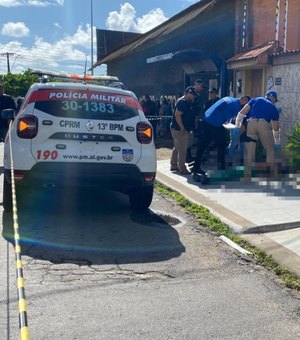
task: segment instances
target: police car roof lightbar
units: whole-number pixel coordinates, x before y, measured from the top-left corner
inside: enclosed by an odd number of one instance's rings
[[[88,81],[86,80],[95,81],[119,81],[119,78],[115,76],[101,75],[102,76],[84,75],[74,74],[63,72],[57,72],[47,71],[34,69],[30,71],[32,74],[36,74],[40,76],[47,76],[64,79],[70,79]]]

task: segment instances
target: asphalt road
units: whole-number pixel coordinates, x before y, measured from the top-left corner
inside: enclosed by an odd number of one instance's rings
[[[19,204],[19,226],[22,239],[22,254],[25,282],[30,339],[98,339],[158,339],[300,339],[300,299],[293,292],[282,287],[275,277],[246,257],[234,251],[203,227],[170,199],[155,194],[151,209],[146,213],[137,213],[130,210],[127,196],[104,191],[91,193],[64,190],[59,193],[53,191],[28,193],[25,200]],[[2,220],[2,236],[0,240],[0,329],[1,339],[15,339],[19,337],[14,251],[12,245],[12,215],[4,212]]]

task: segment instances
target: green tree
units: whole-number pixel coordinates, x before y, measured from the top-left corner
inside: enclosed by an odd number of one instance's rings
[[[19,96],[25,96],[26,93],[30,86],[34,83],[38,81],[38,76],[34,74],[32,74],[30,69],[27,70],[20,74],[13,74],[11,73],[3,75],[0,75],[0,79],[3,83],[5,91],[5,93],[10,95],[14,97],[15,98]]]

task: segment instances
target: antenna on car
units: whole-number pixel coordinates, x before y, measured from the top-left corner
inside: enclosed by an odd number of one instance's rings
[[[85,76],[86,76],[87,70],[87,57],[85,61],[84,75]]]

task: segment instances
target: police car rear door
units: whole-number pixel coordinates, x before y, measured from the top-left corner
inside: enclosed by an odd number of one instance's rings
[[[140,119],[138,111],[139,105],[137,100],[130,92],[92,85],[75,84],[51,85],[50,83],[39,89],[35,97],[34,115],[38,117],[39,123],[38,134],[32,141],[32,153],[37,162],[82,162],[95,163],[99,162],[128,163],[136,164],[141,156],[141,145],[137,140],[136,127]]]

